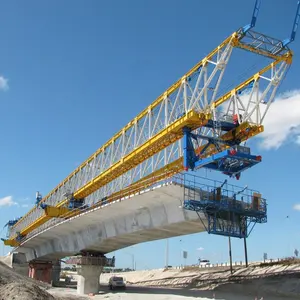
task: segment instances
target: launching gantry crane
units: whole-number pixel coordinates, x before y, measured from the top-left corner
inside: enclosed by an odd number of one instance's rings
[[[37,205],[24,216],[9,228],[9,237],[4,241],[5,245],[16,247],[26,241],[29,237],[50,226],[52,221],[67,219],[95,206],[100,206],[134,193],[185,170],[201,168],[209,168],[239,178],[242,171],[260,162],[262,157],[251,154],[249,148],[239,145],[244,141],[263,132],[263,121],[292,60],[293,53],[288,46],[294,40],[299,21],[299,11],[300,1],[298,1],[296,14],[290,38],[282,41],[254,31],[260,4],[257,0],[250,24],[237,30],[156,99],[150,106],[145,109],[91,156],[46,196],[42,198],[38,195]],[[265,58],[268,63],[259,71],[224,94],[219,93],[225,71],[235,48],[245,50]],[[184,206],[188,209],[197,209],[190,202]]]

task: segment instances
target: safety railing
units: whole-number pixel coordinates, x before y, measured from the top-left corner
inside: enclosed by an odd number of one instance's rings
[[[184,200],[197,201],[207,205],[210,203],[213,204],[219,203],[224,208],[228,210],[236,210],[248,212],[255,211],[265,214],[267,210],[267,206],[266,199],[262,198],[262,195],[256,190],[250,189],[247,187],[242,187],[230,184],[225,181],[223,182],[202,177],[187,173],[181,173],[172,177],[173,182],[184,187]]]

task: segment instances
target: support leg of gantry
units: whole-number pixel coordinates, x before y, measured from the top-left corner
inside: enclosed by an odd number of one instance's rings
[[[80,265],[82,266],[78,266],[78,273],[77,290],[77,294],[96,294],[99,292],[99,280],[103,267],[98,265]]]

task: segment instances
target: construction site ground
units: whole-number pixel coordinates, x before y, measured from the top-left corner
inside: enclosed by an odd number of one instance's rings
[[[18,274],[4,263],[0,262],[0,300],[56,300],[89,299],[136,300],[140,299],[149,300],[169,300],[174,299],[178,300],[199,299],[249,300],[260,299],[268,300],[291,299],[300,299],[300,264],[292,264],[290,265],[278,264],[271,266],[255,266],[235,268],[232,276],[227,268],[216,270],[194,268],[138,271],[132,272],[120,273],[118,274],[124,276],[127,282],[127,290],[123,290],[109,291],[107,284],[108,280],[113,274],[110,273],[102,274],[100,278],[101,287],[98,295],[88,296],[78,296],[76,293],[76,273],[72,274],[73,280],[70,285],[66,286],[63,282],[61,287],[52,287],[48,284],[36,281]]]

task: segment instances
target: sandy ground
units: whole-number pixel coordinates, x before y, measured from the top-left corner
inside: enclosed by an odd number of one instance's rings
[[[219,271],[215,270],[207,271],[191,270],[187,271],[181,270],[155,270],[131,272],[126,274],[128,284],[126,290],[112,291],[109,290],[106,282],[112,274],[102,274],[100,278],[102,282],[99,294],[92,296],[78,296],[76,289],[76,281],[68,288],[53,288],[48,284],[36,281],[24,276],[18,274],[0,261],[0,300],[85,300],[89,299],[136,300],[178,300],[199,299],[206,300],[210,299],[237,300],[267,300],[300,299],[300,275],[299,271],[300,265],[282,266],[277,266],[262,268],[253,267],[236,269],[234,274],[254,274],[259,275],[254,278],[242,281],[235,281],[235,283],[225,281],[221,284],[220,280],[228,278],[228,270]],[[293,269],[293,274],[284,273],[288,269]],[[262,275],[268,273],[274,275],[263,278]],[[287,298],[287,294],[295,296]],[[276,272],[282,274],[274,276]]]
[[[90,297],[82,297],[79,299],[93,299],[98,300],[102,299],[111,300],[170,300],[189,300],[196,299],[209,300],[213,299],[226,300],[253,300],[256,298],[253,296],[244,296],[230,292],[220,292],[192,290],[183,289],[165,288],[148,288],[144,287],[128,286],[127,291],[109,291],[106,286],[101,288],[100,294]],[[69,297],[76,296],[76,290],[74,289],[57,288],[49,290],[50,293],[58,297],[61,295],[68,295]],[[264,297],[263,300],[278,300],[287,299],[289,298],[277,297]],[[259,297],[256,299],[259,300],[263,298]],[[72,299],[77,299],[75,298],[69,298]]]
[[[193,268],[185,270],[172,269],[166,270],[155,270],[131,272],[120,274],[116,274],[124,277],[132,286],[146,287],[152,287],[161,292],[163,289],[177,295],[210,298],[214,292],[216,297],[222,299],[252,299],[264,297],[264,299],[300,299],[300,264],[292,265],[278,265],[262,267],[259,266],[241,267],[235,269],[231,276],[229,268],[217,269],[210,268],[206,270],[201,270]],[[113,274],[102,274],[100,278],[101,284],[107,284],[109,277]]]

